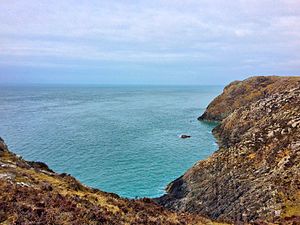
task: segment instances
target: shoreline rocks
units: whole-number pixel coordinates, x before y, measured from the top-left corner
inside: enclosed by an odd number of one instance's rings
[[[210,218],[237,223],[281,223],[285,224],[300,223],[300,123],[298,123],[300,116],[300,77],[254,77],[241,81],[236,81],[225,87],[224,92],[210,103],[205,112],[199,119],[204,120],[217,120],[222,122],[212,131],[219,143],[219,149],[211,156],[207,160],[199,161],[183,175],[168,185],[166,189],[167,194],[157,199],[158,203],[167,208],[180,212],[188,212],[206,216]]]

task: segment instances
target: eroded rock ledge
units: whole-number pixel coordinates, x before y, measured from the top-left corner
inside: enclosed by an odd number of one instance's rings
[[[264,222],[300,223],[300,77],[254,77],[241,81],[236,81],[225,87],[224,92],[211,103],[203,115],[198,119],[203,120],[218,120],[222,122],[213,131],[219,142],[219,150],[206,160],[199,161],[181,177],[169,184],[167,188],[167,193],[157,201],[167,208],[181,212],[190,212],[216,219],[234,222]]]

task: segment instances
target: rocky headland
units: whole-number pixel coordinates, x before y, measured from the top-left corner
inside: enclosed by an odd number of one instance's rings
[[[215,219],[237,223],[253,223],[262,224],[266,223],[299,224],[300,220],[300,77],[265,77],[252,77],[243,81],[235,81],[225,87],[223,93],[211,102],[199,120],[209,120],[220,121],[220,124],[212,131],[219,143],[219,149],[210,157],[197,163],[183,175],[168,185],[167,194],[156,200],[163,206],[178,212],[188,212],[209,217]]]

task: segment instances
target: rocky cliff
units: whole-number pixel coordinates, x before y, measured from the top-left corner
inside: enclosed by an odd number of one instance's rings
[[[260,223],[264,222],[281,223],[300,223],[300,77],[253,77],[243,81],[236,81],[225,87],[224,92],[212,102],[199,120],[217,120],[222,122],[212,131],[219,141],[219,150],[207,159],[197,163],[182,176],[167,186],[167,194],[157,200],[162,206],[181,212],[190,212],[205,215],[211,218],[234,222],[255,222]]]
[[[39,162],[29,162],[16,155],[9,151],[4,141],[0,138],[0,224],[50,224],[72,224],[76,225],[87,224],[107,224],[111,225],[132,224],[216,224],[207,219],[198,216],[194,216],[184,213],[174,213],[169,211],[154,203],[150,199],[130,200],[121,198],[115,194],[106,193],[101,191],[84,186],[72,176],[65,174],[58,174],[48,168],[46,164]]]
[[[298,77],[289,77],[267,76],[258,76],[249,78],[243,81],[235,81],[231,83],[225,87],[223,93],[214,99],[208,106],[206,110],[203,115],[198,118],[200,120],[205,120],[220,121],[227,117],[231,113],[236,109],[240,108],[249,104],[255,102],[272,94],[281,92],[289,89],[295,85],[299,79]]]

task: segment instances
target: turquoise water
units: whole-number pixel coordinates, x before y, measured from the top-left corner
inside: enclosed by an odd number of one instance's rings
[[[216,125],[197,121],[197,117],[202,113],[209,102],[221,92],[222,87],[216,86],[184,87],[152,87],[140,86],[112,87],[90,86],[35,86],[19,87],[0,87],[0,136],[5,139],[11,150],[21,155],[26,159],[46,162],[50,167],[58,172],[70,173],[84,183],[108,192],[113,192],[126,197],[155,197],[163,194],[165,186],[171,181],[181,175],[198,160],[207,158],[217,148],[210,130]],[[183,133],[189,134],[193,137],[189,139],[181,139],[177,137]]]

